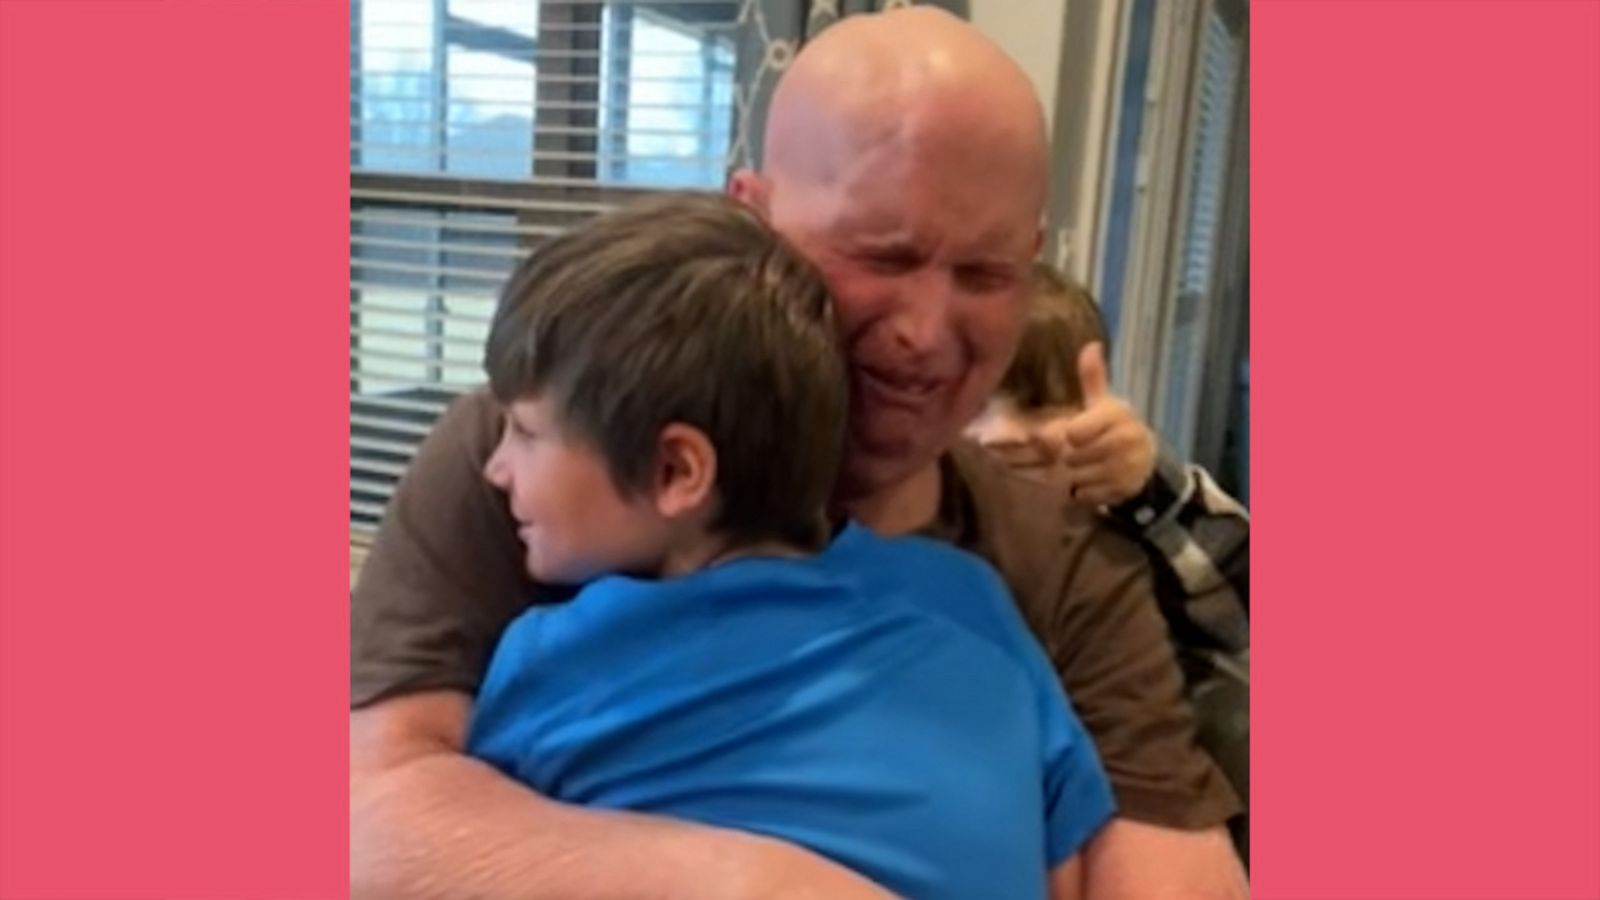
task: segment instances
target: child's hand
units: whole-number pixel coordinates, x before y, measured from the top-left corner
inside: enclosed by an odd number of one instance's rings
[[[1157,444],[1154,434],[1126,401],[1110,392],[1101,345],[1093,342],[1082,350],[1077,364],[1085,407],[1077,415],[1047,423],[1037,436],[1058,461],[1072,485],[1072,498],[1092,505],[1114,505],[1137,495],[1148,482],[1156,466]]]

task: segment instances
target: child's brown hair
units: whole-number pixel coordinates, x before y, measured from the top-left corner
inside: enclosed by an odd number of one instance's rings
[[[1010,397],[1021,410],[1060,405],[1082,406],[1083,398],[1076,361],[1084,347],[1098,341],[1109,362],[1109,350],[1105,324],[1097,304],[1085,288],[1069,280],[1048,264],[1036,261],[1031,272],[1026,314],[1017,353],[997,391]]]
[[[844,361],[837,343],[828,290],[816,269],[749,209],[717,194],[666,194],[637,201],[542,244],[512,277],[502,296],[485,349],[491,390],[504,404],[539,395],[551,398],[563,419],[600,451],[624,497],[647,486],[659,433],[668,423],[680,422],[702,430],[716,450],[720,512],[712,527],[738,539],[812,539],[842,459],[848,399]]]

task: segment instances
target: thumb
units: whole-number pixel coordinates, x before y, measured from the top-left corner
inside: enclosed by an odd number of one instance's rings
[[[1068,428],[1070,418],[1055,418],[1036,429],[1032,436],[1033,443],[1052,464],[1060,462],[1066,453],[1072,449]]]
[[[1084,407],[1089,407],[1109,395],[1108,381],[1102,345],[1098,342],[1091,342],[1082,349],[1079,356],[1077,366]]]

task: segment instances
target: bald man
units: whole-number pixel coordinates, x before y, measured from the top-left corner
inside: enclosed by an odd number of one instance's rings
[[[1047,165],[1042,115],[1027,79],[998,47],[952,16],[925,8],[845,19],[804,48],[780,83],[769,114],[764,168],[734,174],[730,193],[759,211],[819,267],[832,290],[853,381],[850,435],[835,507],[883,534],[918,533],[946,540],[984,556],[1001,571],[1095,741],[1117,795],[1119,816],[1091,842],[1084,859],[1089,897],[1243,897],[1243,875],[1222,826],[1238,804],[1211,761],[1200,750],[1143,554],[1059,490],[1019,479],[957,439],[999,381],[1018,338],[1028,263],[1039,248]],[[471,702],[489,652],[506,624],[531,603],[557,599],[523,575],[521,549],[503,497],[482,472],[501,427],[501,412],[479,391],[455,402],[426,440],[394,497],[352,599],[352,888],[359,897],[879,897],[877,888],[818,855],[757,836],[656,818],[565,806],[535,795],[461,753]],[[896,753],[893,734],[885,734],[882,753]]]

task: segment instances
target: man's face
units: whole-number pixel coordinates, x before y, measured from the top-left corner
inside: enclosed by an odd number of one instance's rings
[[[590,445],[565,432],[547,401],[527,398],[505,407],[503,436],[484,468],[487,480],[508,494],[511,511],[518,524],[518,535],[525,547],[525,569],[534,580],[558,584],[580,584],[612,572],[649,569],[664,551],[661,522],[645,496],[626,498],[620,494],[601,455]]]
[[[1039,203],[1026,182],[1003,171],[975,172],[973,166],[913,162],[896,153],[867,151],[851,162],[839,178],[828,184],[800,182],[774,184],[768,211],[771,222],[819,267],[835,297],[837,315],[852,374],[852,410],[843,478],[847,492],[868,494],[897,483],[927,466],[951,445],[1000,380],[1013,353],[1020,328],[1027,265],[1037,248]]]

